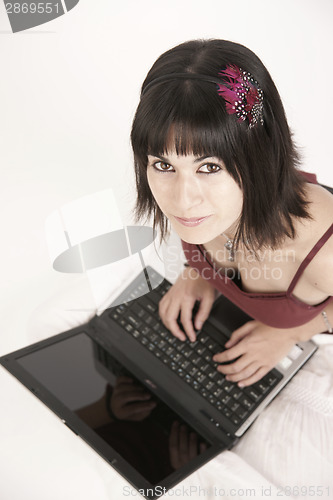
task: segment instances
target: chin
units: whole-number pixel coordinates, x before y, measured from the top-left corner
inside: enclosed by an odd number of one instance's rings
[[[215,234],[213,235],[207,231],[204,232],[191,229],[186,231],[177,229],[173,227],[174,230],[183,241],[190,244],[198,245],[207,243],[213,239],[218,235]]]

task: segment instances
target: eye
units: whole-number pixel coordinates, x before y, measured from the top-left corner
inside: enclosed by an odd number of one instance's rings
[[[153,167],[158,171],[163,172],[169,172],[173,171],[173,170],[172,166],[166,163],[161,161],[156,161],[158,162],[153,163]]]
[[[207,163],[207,164],[201,166],[198,170],[200,173],[209,174],[216,173],[222,170],[222,169],[219,165],[211,163]]]

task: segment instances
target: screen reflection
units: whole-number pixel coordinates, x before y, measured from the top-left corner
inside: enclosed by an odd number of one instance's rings
[[[80,333],[20,358],[18,362],[58,399],[70,409],[153,485],[158,484],[169,475],[209,448],[210,444],[158,398],[104,348],[85,333]]]

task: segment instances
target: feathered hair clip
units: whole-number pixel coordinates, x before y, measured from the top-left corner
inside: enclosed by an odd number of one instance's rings
[[[250,73],[243,70],[235,65],[227,65],[225,69],[220,71],[218,76],[224,80],[226,84],[217,84],[217,91],[219,95],[223,97],[226,103],[226,109],[228,114],[236,114],[239,122],[248,119],[250,129],[258,123],[263,124],[263,92],[258,83]]]

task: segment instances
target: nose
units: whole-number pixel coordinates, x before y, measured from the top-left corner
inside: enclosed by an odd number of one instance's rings
[[[174,198],[182,211],[181,215],[186,216],[186,215],[191,216],[190,209],[197,207],[202,203],[204,199],[200,184],[195,178],[182,178],[179,176],[176,183],[174,191]]]

